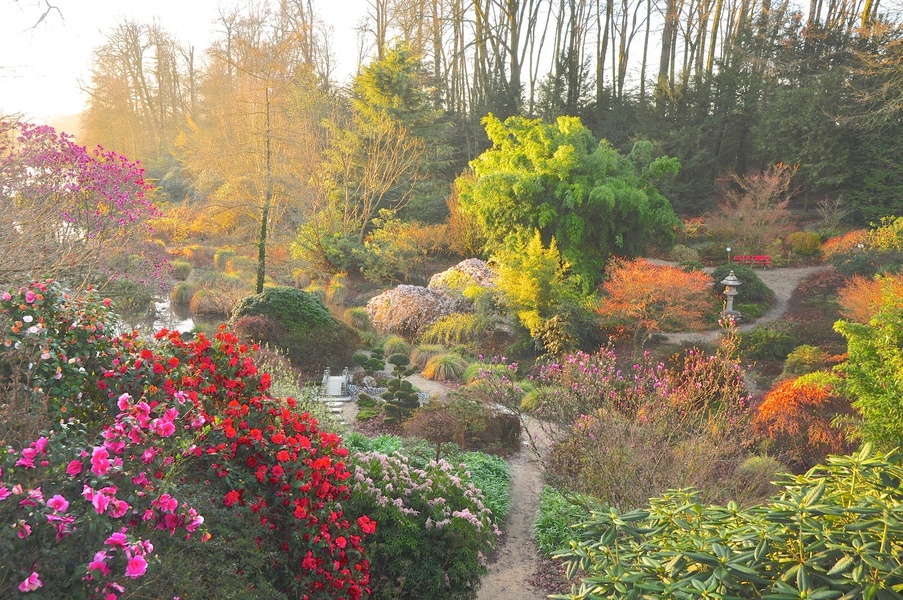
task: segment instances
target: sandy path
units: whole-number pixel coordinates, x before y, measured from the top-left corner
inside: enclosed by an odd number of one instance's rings
[[[511,484],[512,504],[505,527],[506,539],[488,567],[489,571],[482,579],[476,600],[518,599],[523,600],[542,600],[547,595],[530,583],[538,570],[538,551],[532,535],[534,522],[537,515],[541,491],[544,483],[539,460],[535,453],[525,446],[518,454],[508,460],[512,478]]]
[[[810,275],[830,269],[830,265],[786,268],[777,268],[757,271],[757,276],[775,293],[775,302],[767,312],[753,322],[741,324],[738,330],[743,331],[751,330],[765,323],[777,321],[786,313],[789,301],[800,282]],[[704,341],[712,341],[722,334],[720,329],[711,331],[664,334],[669,342],[680,343],[697,340]]]

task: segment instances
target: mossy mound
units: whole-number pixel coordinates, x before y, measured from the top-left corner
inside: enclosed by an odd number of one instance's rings
[[[233,312],[230,324],[240,334],[246,335],[256,341],[284,350],[294,365],[308,374],[314,374],[328,367],[339,370],[352,364],[352,356],[360,344],[358,333],[346,324],[334,318],[317,296],[291,287],[273,287],[242,300]],[[259,316],[272,320],[279,327],[263,328],[259,326]],[[256,339],[255,335],[264,330],[269,331],[268,339]],[[249,321],[257,326],[245,327]]]

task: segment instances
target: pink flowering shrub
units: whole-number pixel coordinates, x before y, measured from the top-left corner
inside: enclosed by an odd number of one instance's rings
[[[99,147],[89,150],[74,143],[71,137],[50,127],[24,123],[0,122],[0,186],[8,200],[0,209],[0,258],[8,281],[24,283],[36,272],[62,280],[75,287],[117,280],[127,281],[133,294],[139,287],[152,288],[159,285],[168,271],[168,265],[161,250],[148,242],[152,232],[149,221],[160,213],[148,197],[152,188],[144,179],[143,168],[119,154]]]
[[[369,566],[363,551],[363,539],[377,528],[366,514],[344,512],[341,504],[349,498],[347,453],[336,434],[320,430],[316,420],[295,410],[295,400],[268,398],[269,375],[259,372],[248,354],[250,349],[222,330],[212,339],[183,340],[177,333],[162,331],[154,341],[143,342],[134,335],[115,336],[96,327],[110,317],[103,302],[88,299],[83,313],[78,302],[64,302],[59,288],[49,284],[33,284],[3,302],[12,319],[38,301],[61,307],[56,319],[44,318],[42,331],[72,334],[73,345],[54,346],[44,358],[43,344],[60,336],[47,334],[39,344],[18,336],[0,358],[0,374],[24,369],[30,379],[8,377],[6,384],[35,392],[30,401],[43,400],[45,431],[31,442],[19,443],[4,434],[0,456],[0,597],[39,591],[50,597],[115,599],[152,583],[156,596],[192,592],[205,571],[224,568],[219,564],[190,564],[160,555],[164,551],[190,551],[194,557],[223,557],[231,545],[246,551],[232,572],[242,574],[244,563],[256,570],[238,597],[274,597],[280,592],[299,598],[360,598],[368,592]],[[197,529],[202,526],[240,539],[210,540],[220,547],[219,554],[182,548],[207,536]],[[239,528],[204,521],[207,508],[220,518],[248,524]],[[75,369],[67,386],[55,386],[57,369]],[[201,573],[175,581],[159,568],[164,564],[174,571]],[[7,319],[4,333],[14,337],[22,332],[18,320]],[[90,320],[94,337],[83,335]],[[35,358],[27,363],[17,352]]]
[[[427,598],[438,600],[474,598],[482,575],[486,573],[485,557],[496,547],[499,532],[490,509],[485,506],[483,493],[472,484],[463,464],[456,466],[444,460],[430,462],[422,468],[415,467],[401,454],[386,455],[378,452],[360,452],[353,457],[352,499],[345,506],[348,511],[372,515],[381,524],[369,541],[372,579],[372,598],[408,600]]]
[[[670,368],[645,354],[638,362],[621,362],[612,350],[604,350],[592,355],[580,352],[538,365],[527,381],[517,381],[515,369],[486,368],[472,389],[485,400],[539,416],[539,423],[553,444],[546,477],[555,484],[597,497],[624,510],[642,505],[650,495],[675,487],[697,486],[713,499],[731,493],[735,470],[745,457],[743,443],[749,428],[750,402],[739,365],[722,351],[711,356],[693,349]]]
[[[95,422],[99,412],[106,415],[108,408],[94,382],[110,357],[117,320],[110,310],[109,299],[101,300],[95,293],[88,291],[76,296],[66,292],[54,281],[32,283],[13,291],[0,293],[0,405],[3,417],[0,421],[0,441],[24,443],[34,439],[40,429],[50,426],[58,416],[75,416],[85,423]]]

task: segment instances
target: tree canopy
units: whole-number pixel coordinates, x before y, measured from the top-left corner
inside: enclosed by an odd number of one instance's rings
[[[471,162],[473,177],[464,176],[457,180],[462,208],[476,219],[487,237],[486,249],[491,252],[509,243],[512,237],[524,241],[538,230],[546,246],[555,238],[561,254],[585,289],[593,286],[599,278],[610,255],[635,256],[645,251],[649,242],[669,243],[679,222],[669,202],[656,188],[656,182],[679,171],[678,161],[668,157],[652,158],[652,144],[638,141],[629,155],[623,156],[605,140],[598,142],[577,117],[560,117],[553,123],[512,116],[503,122],[490,114],[483,121],[493,146]]]

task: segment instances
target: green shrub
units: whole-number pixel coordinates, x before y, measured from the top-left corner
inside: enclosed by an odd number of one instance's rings
[[[784,361],[793,349],[796,343],[792,335],[774,326],[760,326],[751,331],[742,333],[740,337],[740,349],[746,359],[765,361]]]
[[[169,262],[172,269],[173,277],[178,280],[183,281],[190,275],[193,269],[192,264],[184,260],[174,260]]]
[[[740,312],[744,319],[752,321],[759,318],[767,312],[768,306],[761,303],[734,303],[734,309],[739,312]]]
[[[352,362],[358,366],[362,366],[366,364],[370,358],[369,354],[362,351],[357,351],[352,356]]]
[[[722,298],[724,289],[720,282],[726,278],[732,269],[736,276],[742,283],[738,288],[734,303],[770,303],[773,297],[773,293],[762,281],[750,266],[737,264],[729,265],[724,264],[716,267],[711,276],[715,284],[715,289]]]
[[[688,262],[698,262],[700,257],[699,251],[681,244],[675,244],[670,251],[670,259],[679,263]]]
[[[548,557],[568,547],[570,541],[577,538],[576,524],[586,520],[590,513],[590,506],[597,506],[589,497],[578,494],[570,493],[566,496],[556,489],[545,485],[540,496],[540,502],[537,517],[534,523],[535,538],[540,552],[543,556]]]
[[[393,335],[393,336],[388,337],[383,345],[383,352],[388,356],[398,353],[409,355],[412,347],[400,336]]]
[[[782,377],[786,377],[803,375],[824,369],[830,356],[823,349],[810,345],[801,345],[788,354],[784,366]]]
[[[357,397],[357,403],[359,407],[364,408],[371,408],[377,406],[377,402],[376,399],[369,395],[364,393],[360,393]]]
[[[440,381],[447,381],[460,380],[463,373],[467,366],[467,361],[462,357],[455,353],[445,353],[434,356],[428,360],[423,370],[423,376],[428,379]]]
[[[681,269],[688,272],[701,271],[705,270],[705,265],[698,261],[680,261],[679,265]]]
[[[793,253],[803,256],[812,256],[819,252],[821,242],[821,238],[816,232],[796,231],[787,236],[785,243]]]
[[[293,364],[307,374],[318,373],[327,367],[340,369],[350,365],[355,350],[359,345],[357,334],[351,327],[333,317],[325,306],[315,296],[291,287],[269,287],[262,293],[247,297],[232,312],[232,323],[243,317],[257,315],[269,316],[285,330],[281,340],[272,340],[273,344],[284,350]]]
[[[827,466],[821,465],[800,476],[787,476],[779,482],[780,494],[763,504],[742,510],[734,502],[724,506],[701,506],[693,490],[672,491],[650,501],[647,507],[622,514],[612,508],[594,512],[579,527],[579,542],[560,556],[569,560],[568,572],[584,571],[584,581],[598,598],[776,598],[898,598],[896,590],[903,589],[903,521],[896,517],[903,508],[903,469],[898,452],[885,455],[874,451],[868,444],[854,456],[830,456]]]

